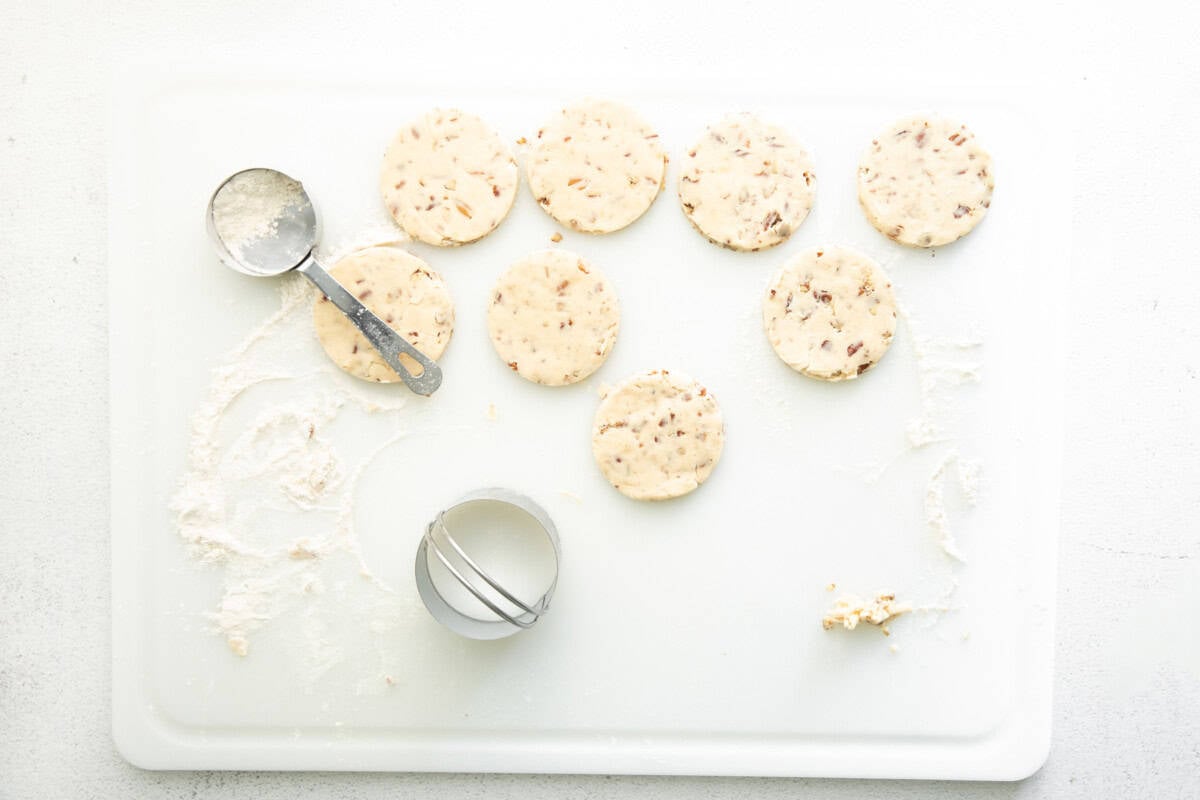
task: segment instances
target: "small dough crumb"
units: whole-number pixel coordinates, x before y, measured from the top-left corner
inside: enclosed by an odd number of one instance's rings
[[[855,595],[844,595],[836,600],[833,607],[822,620],[822,627],[827,631],[839,625],[848,630],[853,630],[862,622],[878,626],[885,635],[890,635],[884,624],[896,617],[913,609],[908,603],[896,603],[894,594],[881,593],[871,600],[865,600]]]
[[[497,419],[497,413],[496,408],[494,404],[489,403],[486,410],[485,415],[487,419],[494,421]]]
[[[228,636],[227,643],[231,651],[235,654],[241,657],[245,657],[248,653],[248,642],[245,637],[238,635]]]
[[[298,560],[304,560],[317,558],[320,554],[319,549],[310,538],[305,537],[295,541],[289,551],[289,557]]]

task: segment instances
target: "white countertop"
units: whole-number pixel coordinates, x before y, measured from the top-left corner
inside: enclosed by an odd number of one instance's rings
[[[556,4],[482,4],[477,12],[401,8],[380,2],[360,11],[310,11],[290,3],[94,4],[63,2],[50,12],[35,4],[6,9],[0,33],[0,237],[8,281],[0,325],[1,399],[8,421],[0,440],[0,603],[5,612],[0,660],[0,797],[200,797],[393,796],[402,791],[427,797],[695,796],[944,797],[1195,797],[1200,788],[1200,637],[1193,622],[1200,607],[1200,467],[1194,453],[1200,393],[1193,343],[1200,337],[1199,219],[1200,197],[1200,55],[1192,42],[1200,17],[1195,7],[1054,8],[919,2],[882,4],[878,12],[826,4],[804,13],[787,4],[690,5],[611,2],[590,13]],[[415,77],[548,71],[547,83],[602,89],[607,74],[650,71],[660,79],[702,88],[706,76],[733,69],[757,85],[802,92],[829,71],[886,87],[955,83],[1048,85],[1076,110],[1074,128],[1044,132],[1076,139],[1074,214],[1062,218],[1062,231],[1073,238],[1072,294],[1063,301],[1068,324],[1066,443],[1053,750],[1045,768],[1016,785],[548,776],[147,773],[125,764],[113,748],[110,732],[109,562],[105,262],[109,65],[132,53],[176,62],[258,63],[270,58],[353,61],[370,73],[402,70]]]

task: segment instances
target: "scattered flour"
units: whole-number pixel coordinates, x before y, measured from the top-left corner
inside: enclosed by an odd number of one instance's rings
[[[961,456],[954,424],[959,414],[959,388],[981,381],[980,349],[983,343],[977,338],[946,338],[926,335],[905,304],[898,302],[897,306],[915,358],[920,404],[920,414],[904,424],[905,444],[889,457],[852,467],[844,466],[838,469],[857,475],[868,485],[875,485],[896,462],[908,462],[931,445],[942,444],[947,448],[924,482],[922,498],[923,522],[938,547],[948,558],[949,564],[935,580],[946,579],[945,588],[936,601],[915,606],[911,610],[931,613],[927,618],[931,626],[939,613],[956,610],[951,601],[958,587],[957,568],[966,563],[947,509],[947,486],[957,490],[964,509],[973,507],[979,503],[982,463]]]
[[[947,339],[928,336],[920,333],[920,326],[904,304],[897,302],[897,309],[909,337],[916,361],[921,401],[921,415],[906,423],[906,434],[910,448],[919,449],[929,444],[948,441],[950,437],[944,428],[953,404],[953,388],[981,381],[980,365],[976,352],[983,344],[978,339]]]
[[[975,506],[978,500],[981,466],[978,462],[963,460],[956,449],[950,449],[937,465],[927,481],[924,499],[924,510],[926,525],[945,554],[959,562],[966,563],[966,559],[959,548],[947,515],[945,493],[948,473],[951,466],[956,466],[956,475],[959,489],[967,506]]]
[[[285,613],[297,611],[301,620],[298,638],[291,645],[300,652],[308,681],[315,681],[344,658],[338,626],[325,620],[345,618],[324,605],[331,577],[352,570],[365,577],[364,590],[338,590],[341,595],[351,595],[363,618],[406,616],[395,593],[365,566],[354,526],[355,486],[369,462],[404,436],[398,412],[404,407],[403,397],[348,382],[331,366],[306,372],[295,368],[295,342],[312,338],[310,308],[315,293],[301,275],[282,278],[279,309],[260,324],[214,369],[206,397],[192,417],[187,468],[170,502],[178,534],[193,560],[221,571],[222,597],[204,615],[236,656],[250,655],[253,634]],[[371,441],[359,444],[357,459],[343,447],[335,448],[326,429],[350,412],[382,417],[384,432],[374,431]]]

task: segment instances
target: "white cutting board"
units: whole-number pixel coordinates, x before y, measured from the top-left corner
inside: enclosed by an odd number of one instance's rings
[[[229,350],[279,307],[278,283],[241,277],[219,266],[205,237],[202,210],[220,179],[245,166],[276,166],[305,181],[330,241],[345,241],[382,218],[376,193],[379,159],[396,126],[434,105],[457,105],[484,116],[508,142],[529,136],[561,105],[584,93],[567,89],[450,87],[200,74],[166,80],[143,68],[121,78],[114,108],[110,253],[114,643],[114,735],[126,758],[147,768],[423,770],[792,775],[1014,779],[1035,771],[1048,751],[1061,408],[1059,333],[1066,260],[1056,162],[1025,121],[1038,109],[987,92],[890,97],[859,93],[692,91],[612,86],[589,92],[628,101],[656,126],[672,158],[667,190],[631,229],[599,238],[564,232],[563,243],[606,271],[620,296],[623,327],[614,353],[590,382],[561,390],[528,385],[499,361],[488,343],[483,310],[491,283],[517,257],[549,245],[555,226],[523,185],[511,217],[488,239],[456,250],[411,246],[448,280],[458,311],[443,387],[430,401],[413,397],[399,384],[369,396],[406,402],[399,412],[345,415],[321,433],[352,460],[403,431],[379,453],[353,493],[358,562],[344,554],[314,563],[324,589],[248,633],[248,654],[236,656],[208,619],[226,590],[222,568],[190,559],[166,505],[185,471],[190,421]],[[533,631],[496,643],[464,641],[439,628],[419,605],[411,559],[425,523],[458,494],[490,484],[528,493],[548,510],[562,534],[563,567],[553,610]],[[872,230],[856,205],[853,174],[863,146],[896,116],[925,108],[966,119],[996,158],[997,191],[987,220],[965,240],[934,252],[903,249]],[[718,249],[690,228],[674,195],[678,157],[721,113],[751,109],[791,130],[816,157],[816,209],[789,242],[771,251],[746,255]],[[830,386],[792,373],[776,358],[761,331],[760,298],[770,274],[790,255],[822,243],[851,244],[883,263],[908,314],[886,359],[859,381]],[[647,368],[680,369],[705,383],[721,404],[728,428],[725,454],[710,481],[688,498],[661,504],[631,502],[606,485],[590,457],[589,434],[599,386]],[[299,379],[238,403],[254,405],[362,387],[329,367],[300,310],[280,351]],[[924,348],[978,367],[980,381],[940,387],[934,417],[950,440],[911,448],[905,427],[922,414],[921,382],[940,361],[919,363],[913,332],[933,340],[982,343],[962,349],[927,343]],[[888,639],[875,629],[823,631],[820,618],[842,590],[866,595],[882,588],[929,609],[899,619]],[[925,516],[930,477],[952,450],[982,466],[979,502],[964,503],[951,463],[944,480],[948,519],[967,563],[946,556]],[[234,405],[226,422],[231,438],[256,409]]]

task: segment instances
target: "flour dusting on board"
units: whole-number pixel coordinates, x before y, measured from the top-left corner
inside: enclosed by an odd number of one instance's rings
[[[956,535],[957,523],[952,523],[947,496],[947,490],[957,492],[958,510],[964,512],[979,504],[983,465],[978,460],[963,457],[955,430],[960,389],[981,380],[980,340],[972,337],[949,338],[927,335],[904,302],[897,302],[897,308],[914,355],[920,406],[919,414],[904,423],[904,446],[889,457],[856,467],[841,467],[842,471],[857,474],[868,485],[878,484],[885,472],[898,462],[910,460],[940,445],[944,448],[925,480],[921,498],[924,528],[950,565],[943,568],[946,588],[936,601],[915,606],[912,610],[938,613],[955,610],[951,600],[958,586],[957,570],[968,562]]]
[[[279,617],[293,612],[301,615],[303,631],[290,644],[309,685],[342,659],[337,627],[323,623],[327,604],[352,604],[366,628],[372,618],[404,617],[413,610],[399,607],[401,598],[371,573],[363,561],[354,525],[354,495],[359,476],[374,457],[403,437],[400,415],[405,400],[396,393],[360,385],[341,376],[333,367],[297,368],[297,349],[314,342],[310,310],[316,293],[300,275],[282,279],[279,309],[262,321],[214,370],[204,401],[192,417],[187,468],[170,502],[178,533],[193,560],[221,571],[222,595],[204,616],[237,656],[251,654],[254,635]],[[340,431],[335,439],[328,430],[349,414],[373,417],[371,440],[355,442]]]

